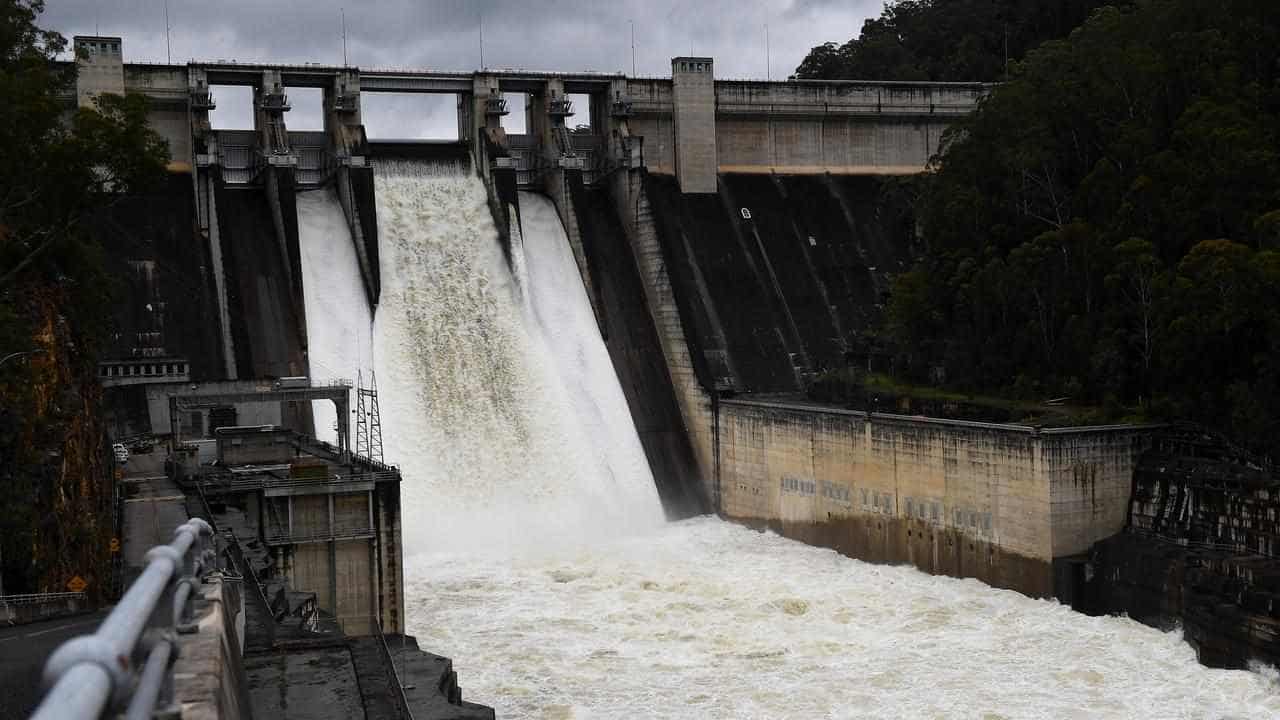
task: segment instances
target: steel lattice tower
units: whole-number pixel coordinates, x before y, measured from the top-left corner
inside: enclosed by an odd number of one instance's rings
[[[357,385],[356,454],[384,463],[379,404],[376,383],[376,374],[371,372],[371,387],[365,388],[363,384],[362,373],[358,374]]]

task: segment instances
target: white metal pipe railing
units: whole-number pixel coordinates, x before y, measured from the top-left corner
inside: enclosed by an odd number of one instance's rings
[[[215,568],[211,525],[195,517],[175,530],[175,538],[169,545],[153,547],[145,557],[148,564],[95,633],[71,639],[59,647],[45,664],[43,680],[49,690],[31,720],[64,720],[100,717],[109,707],[126,708],[128,718],[150,717],[159,703],[172,702],[171,665],[176,653],[174,632],[191,632],[189,599],[195,580]]]

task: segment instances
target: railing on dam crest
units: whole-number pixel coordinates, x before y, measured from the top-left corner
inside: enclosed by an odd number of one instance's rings
[[[119,710],[129,720],[150,718],[173,702],[172,664],[176,657],[176,633],[195,632],[191,611],[191,595],[198,590],[199,580],[217,567],[211,525],[196,517],[176,529],[173,542],[149,550],[145,569],[94,633],[74,638],[61,645],[46,662],[43,679],[48,691],[31,720],[65,720],[100,717],[109,709]]]

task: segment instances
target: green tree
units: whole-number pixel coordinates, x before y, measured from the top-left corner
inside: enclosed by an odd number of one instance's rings
[[[112,281],[103,271],[102,250],[85,225],[88,218],[125,195],[145,191],[163,179],[168,150],[163,140],[146,126],[146,101],[140,96],[101,95],[93,108],[74,108],[75,63],[57,61],[67,47],[65,39],[36,25],[44,4],[39,0],[0,0],[0,126],[6,129],[0,136],[0,355],[38,349],[39,354],[20,356],[0,367],[0,544],[6,592],[58,588],[58,576],[73,566],[81,570],[105,559],[103,527],[109,532],[110,486],[95,370],[98,350],[108,328]]]
[[[1029,388],[1147,407],[1158,414],[1219,424],[1268,453],[1280,445],[1277,360],[1280,356],[1280,272],[1276,272],[1280,216],[1280,7],[1260,0],[1138,0],[1126,7],[1100,7],[1070,36],[1046,42],[1012,66],[1008,80],[994,88],[975,113],[946,132],[919,206],[927,254],[890,299],[886,332],[910,366],[942,364],[952,382],[986,392]],[[902,318],[932,318],[933,339],[922,342],[923,325]]]
[[[1093,10],[1108,4],[1128,4],[1121,0],[896,0],[887,3],[880,17],[866,20],[859,36],[841,45],[831,41],[813,48],[796,70],[797,77],[811,79],[994,81],[1005,77],[1007,66],[1046,40],[1063,37],[1085,20]]]

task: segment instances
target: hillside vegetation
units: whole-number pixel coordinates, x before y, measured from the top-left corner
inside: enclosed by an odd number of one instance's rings
[[[1008,75],[971,117],[950,129],[917,201],[927,251],[914,268],[895,279],[882,334],[896,355],[898,374],[920,381],[945,375],[948,386],[1026,398],[1062,396],[1159,419],[1184,418],[1214,425],[1274,456],[1280,437],[1280,22],[1280,6],[1270,0],[1138,0],[1122,7],[1100,6],[1068,36],[1048,40],[1009,65]],[[899,77],[993,79],[989,33],[962,29],[940,36],[968,7],[1031,6],[1036,3],[910,0],[893,4],[854,41],[839,50],[852,74],[864,75],[885,57],[901,57]],[[824,67],[818,47],[799,69],[802,75]]]

